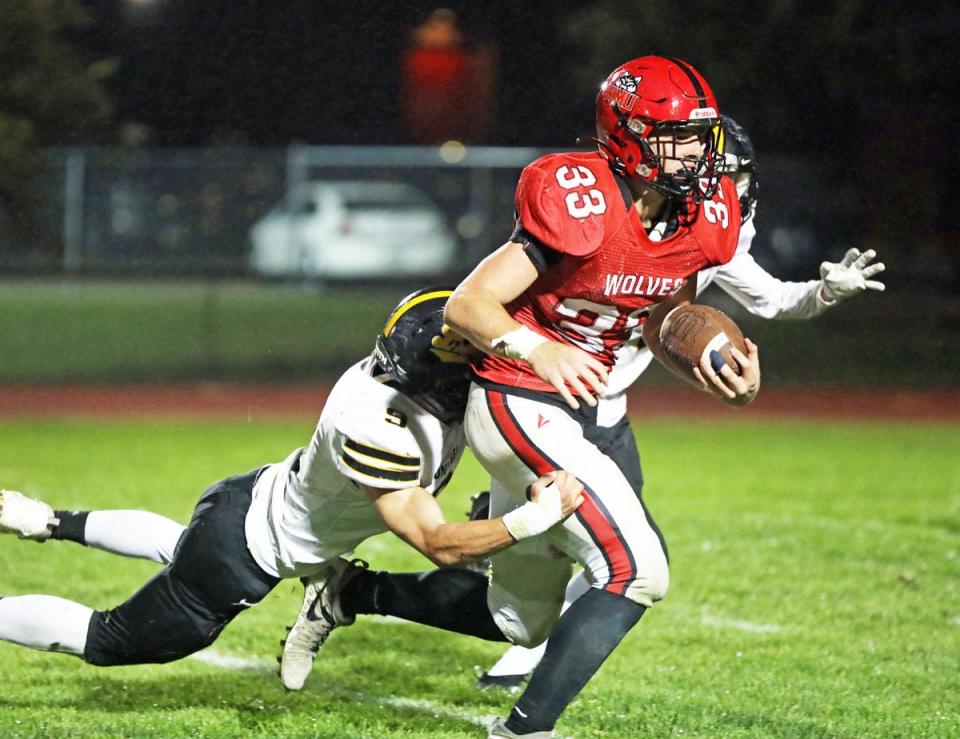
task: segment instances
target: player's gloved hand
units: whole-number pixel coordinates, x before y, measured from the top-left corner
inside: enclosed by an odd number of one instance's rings
[[[749,404],[756,396],[760,388],[761,378],[758,346],[746,337],[745,342],[749,353],[745,355],[734,347],[731,352],[739,367],[739,375],[725,362],[718,373],[711,366],[709,357],[704,357],[699,366],[694,368],[693,373],[703,386],[704,390],[719,397],[730,404],[739,406]]]
[[[570,386],[590,406],[595,406],[597,402],[595,396],[603,397],[608,378],[607,370],[601,362],[586,352],[573,346],[554,341],[545,341],[532,350],[526,359],[538,376],[553,386],[572,409],[579,409],[579,404],[570,391]]]
[[[869,264],[876,256],[876,252],[872,249],[862,253],[857,248],[850,248],[840,263],[823,262],[820,267],[821,283],[821,297],[829,304],[868,290],[884,291],[885,286],[881,281],[869,279],[885,270],[885,265],[881,262]]]
[[[542,533],[572,514],[583,502],[583,486],[572,473],[562,470],[543,475],[530,486],[529,502],[503,516],[503,523],[513,538],[518,541]]]

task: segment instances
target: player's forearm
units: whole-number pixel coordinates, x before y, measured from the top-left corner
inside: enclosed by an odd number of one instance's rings
[[[659,334],[660,327],[662,320],[655,323],[648,321],[643,328],[643,338],[645,347],[649,349],[654,358],[662,363],[666,361]]]
[[[456,288],[447,302],[444,317],[447,324],[481,350],[501,356],[509,356],[508,346],[495,347],[496,340],[517,331],[522,332],[514,354],[522,355],[531,349],[531,343],[537,341],[537,335],[522,326],[510,316],[505,307],[525,291],[539,277],[536,268],[519,243],[509,242],[480,262],[470,275]]]
[[[784,282],[776,280],[776,289],[760,295],[749,295],[743,292],[735,293],[728,291],[748,312],[761,318],[779,320],[807,320],[823,313],[831,304],[824,300],[821,294],[821,285],[820,281],[800,282]]]
[[[504,524],[502,518],[489,520],[445,523],[436,527],[425,539],[422,553],[439,566],[453,566],[482,558],[511,546],[515,541]]]
[[[496,350],[492,344],[496,339],[514,330],[520,328],[520,324],[509,315],[494,293],[481,287],[460,286],[449,299],[445,309],[444,320],[453,330],[459,333],[484,352],[493,354]]]
[[[806,320],[818,316],[834,305],[835,301],[829,301],[823,294],[821,281],[810,281],[803,283],[786,283],[791,289],[784,292],[778,311],[773,317],[779,320]]]
[[[783,320],[805,320],[823,313],[830,305],[821,294],[822,282],[818,280],[800,282],[779,280],[761,267],[749,253],[739,253],[727,264],[719,268],[714,276],[714,282],[749,312],[761,318]]]

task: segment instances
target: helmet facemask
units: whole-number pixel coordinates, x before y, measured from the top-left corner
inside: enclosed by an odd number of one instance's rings
[[[418,392],[414,391],[410,393],[411,397],[422,406],[445,423],[458,422],[462,421],[466,406],[472,374],[468,365],[446,367],[428,380],[418,383],[413,383],[415,387],[426,388]]]
[[[651,187],[671,199],[682,200],[691,199],[695,204],[710,198],[716,193],[722,173],[721,159],[718,155],[719,119],[705,119],[698,121],[653,121],[623,116],[623,133],[637,143],[643,153],[643,159],[636,167],[637,175]],[[693,136],[697,138],[702,148],[698,156],[681,155],[681,147],[688,147]],[[679,162],[679,168],[671,173],[666,171],[669,162]]]

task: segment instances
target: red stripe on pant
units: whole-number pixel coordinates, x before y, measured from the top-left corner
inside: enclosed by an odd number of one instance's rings
[[[552,461],[539,451],[527,437],[515,420],[506,405],[506,399],[503,393],[492,391],[486,391],[486,397],[489,409],[499,430],[519,458],[538,475],[543,475],[560,469]]]
[[[634,565],[619,531],[607,517],[601,509],[593,491],[585,487],[584,492],[584,501],[575,513],[583,526],[587,529],[595,543],[602,551],[608,566],[609,578],[603,589],[619,595],[625,595],[627,589],[636,576]]]
[[[599,504],[593,491],[584,486],[584,503],[576,510],[576,515],[595,543],[601,550],[608,565],[609,581],[604,589],[622,596],[635,576],[634,568],[625,543],[618,530],[608,518]],[[499,430],[509,445],[523,462],[540,476],[561,468],[536,447],[519,426],[506,404],[506,398],[503,393],[487,390],[486,398],[491,414]]]

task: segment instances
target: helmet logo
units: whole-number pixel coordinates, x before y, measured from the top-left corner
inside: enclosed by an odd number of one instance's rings
[[[704,107],[692,110],[688,116],[688,120],[698,120],[718,118],[717,111],[712,107]]]
[[[449,363],[470,363],[478,353],[471,343],[450,328],[448,325],[444,324],[440,334],[434,336],[431,341],[431,352],[442,362]]]
[[[634,76],[625,72],[613,82],[614,86],[625,91],[632,93],[636,93],[638,87],[638,83],[643,80],[641,76]]]
[[[604,90],[604,96],[607,101],[615,105],[624,113],[629,113],[636,105],[639,99],[636,94],[639,82],[642,80],[642,76],[634,76],[624,72],[619,76]]]

